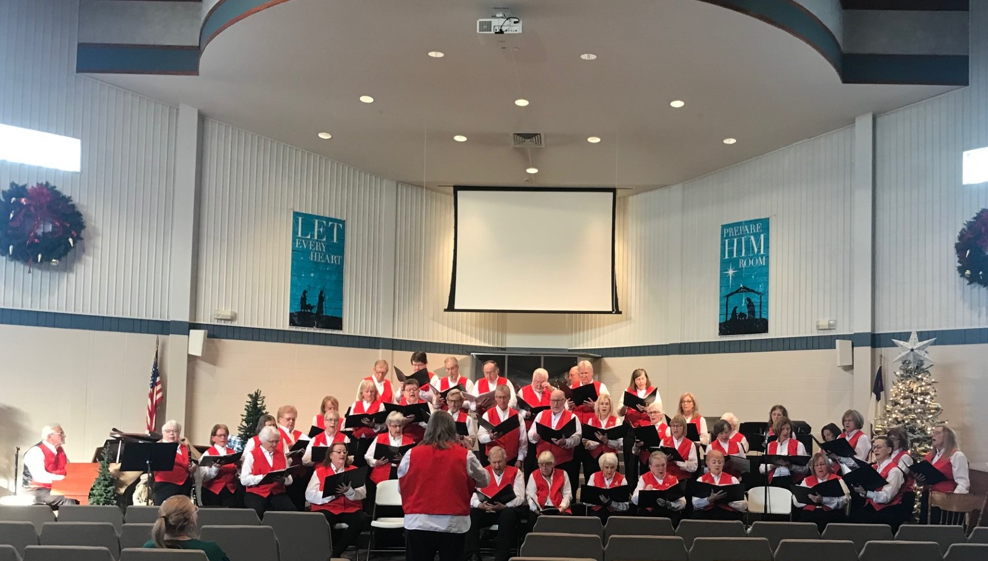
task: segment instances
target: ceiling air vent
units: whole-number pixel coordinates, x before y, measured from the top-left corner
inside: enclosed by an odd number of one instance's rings
[[[544,140],[541,133],[515,133],[512,135],[513,147],[518,148],[540,148],[544,147]]]

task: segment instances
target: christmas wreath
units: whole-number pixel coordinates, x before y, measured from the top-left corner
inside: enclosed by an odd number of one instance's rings
[[[988,287],[988,245],[988,209],[982,209],[970,220],[964,226],[959,233],[955,248],[958,263],[957,268],[959,274],[970,284],[976,284]]]
[[[46,182],[32,187],[11,183],[10,188],[0,194],[0,250],[10,259],[24,263],[48,263],[55,265],[70,252],[81,239],[85,224],[82,214],[78,211],[71,198],[59,192],[57,188]]]

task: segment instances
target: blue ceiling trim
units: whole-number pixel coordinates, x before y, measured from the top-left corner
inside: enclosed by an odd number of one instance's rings
[[[186,75],[198,75],[199,48],[191,46],[141,45],[80,43],[77,47],[77,73],[157,74]]]
[[[840,0],[844,10],[880,10],[903,11],[969,11],[969,0]]]
[[[969,57],[961,55],[897,55],[875,54],[844,54],[843,81],[849,84],[895,84],[899,85],[918,84],[927,84],[965,86],[969,84]]]

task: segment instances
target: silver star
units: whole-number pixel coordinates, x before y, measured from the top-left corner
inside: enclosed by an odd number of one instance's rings
[[[903,350],[894,360],[896,362],[907,360],[920,364],[924,362],[933,364],[926,349],[934,342],[936,338],[920,342],[918,339],[917,333],[913,330],[908,341],[901,341],[893,339],[894,343]]]

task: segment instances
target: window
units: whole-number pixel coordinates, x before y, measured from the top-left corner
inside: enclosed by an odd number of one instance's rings
[[[970,185],[988,182],[988,148],[981,148],[963,152],[963,165],[962,170],[963,184]]]
[[[0,160],[5,160],[10,162],[57,169],[65,171],[78,172],[81,168],[81,140],[24,128],[0,124]]]

